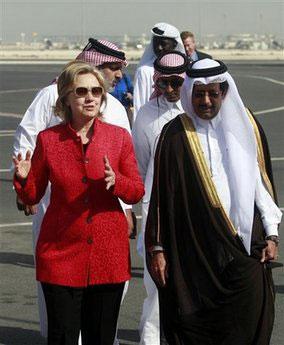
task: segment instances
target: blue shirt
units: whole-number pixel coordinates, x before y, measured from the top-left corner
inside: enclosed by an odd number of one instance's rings
[[[121,80],[117,83],[113,92],[110,93],[121,102],[123,106],[128,107],[128,106],[132,106],[132,101],[126,99],[126,93],[128,92],[132,94],[133,96],[133,85],[130,78],[127,74],[123,74],[123,76]]]

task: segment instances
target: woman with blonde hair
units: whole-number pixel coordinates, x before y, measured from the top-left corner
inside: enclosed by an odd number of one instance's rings
[[[49,180],[51,184],[51,200],[42,224],[36,250],[36,275],[43,288],[48,314],[48,345],[77,345],[81,328],[83,345],[96,344],[112,345],[115,335],[118,315],[124,284],[130,277],[130,258],[126,219],[119,203],[118,198],[129,204],[136,204],[144,194],[144,188],[138,171],[130,135],[123,128],[107,124],[100,120],[100,109],[106,93],[104,81],[99,72],[86,63],[77,62],[67,65],[58,79],[58,98],[55,108],[56,114],[64,119],[63,123],[43,131],[38,136],[33,158],[28,151],[25,159],[19,155],[13,158],[15,169],[14,185],[19,196],[26,204],[36,204],[42,198]]]

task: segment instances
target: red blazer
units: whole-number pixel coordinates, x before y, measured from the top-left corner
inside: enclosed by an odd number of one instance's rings
[[[97,118],[94,122],[94,134],[84,155],[81,139],[69,124],[61,124],[43,131],[38,135],[36,147],[32,159],[32,167],[25,185],[21,186],[16,177],[14,181],[14,185],[19,196],[26,204],[37,204],[43,196],[49,180],[51,184],[51,193],[50,204],[43,220],[36,250],[36,272],[37,280],[54,284],[76,287],[82,287],[94,284],[107,284],[123,282],[130,279],[130,259],[127,222],[119,202],[118,198],[129,204],[135,204],[141,199],[144,193],[144,187],[138,171],[131,138],[125,129],[112,125],[104,123]],[[116,175],[115,186],[108,191],[106,189],[103,158],[106,154]]]

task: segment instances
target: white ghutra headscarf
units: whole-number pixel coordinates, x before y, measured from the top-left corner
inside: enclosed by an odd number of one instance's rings
[[[213,83],[221,83],[227,81],[229,86],[218,115],[221,119],[221,125],[223,128],[224,137],[228,151],[229,176],[228,177],[232,200],[232,205],[231,220],[239,234],[243,237],[245,246],[248,253],[250,253],[250,243],[254,212],[255,195],[257,172],[257,147],[254,133],[252,125],[249,119],[244,105],[238,92],[235,82],[228,72],[226,67],[223,63],[209,59],[204,59],[195,62],[188,71],[187,76],[181,90],[181,101],[183,108],[188,115],[196,123],[194,119],[197,116],[194,111],[192,103],[192,92],[195,84],[201,84],[205,85]]]
[[[159,97],[162,93],[158,86],[156,84],[159,78],[166,77],[171,77],[173,76],[185,79],[186,75],[186,70],[188,66],[188,60],[186,55],[175,51],[170,51],[172,52],[167,52],[163,54],[156,59],[154,63],[154,73],[153,78],[154,86],[154,90],[151,96],[150,95],[150,100],[156,97]]]
[[[172,25],[171,24],[163,23],[158,23],[154,25],[154,26],[151,30],[152,35],[151,42],[146,47],[144,52],[142,56],[138,67],[145,65],[147,65],[152,66],[154,62],[157,57],[154,52],[153,47],[153,37],[159,37],[170,38],[174,39],[177,43],[177,45],[174,50],[178,51],[182,53],[185,53],[185,51],[183,43],[180,37],[180,33],[178,29]]]

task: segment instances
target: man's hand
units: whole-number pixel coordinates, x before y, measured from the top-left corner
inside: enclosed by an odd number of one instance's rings
[[[278,257],[278,250],[277,246],[275,242],[270,240],[267,240],[267,246],[263,249],[262,254],[261,262],[263,262],[277,259]]]
[[[125,97],[127,99],[131,101],[133,100],[133,96],[130,92],[126,92]]]
[[[25,205],[21,199],[17,196],[16,201],[18,210],[20,211],[24,211],[24,212],[26,216],[33,215],[37,213],[37,206],[35,205]]]
[[[166,284],[166,280],[168,277],[168,269],[166,259],[164,252],[160,251],[155,252],[154,250],[151,260],[151,270],[152,276],[155,281],[160,287],[164,287]]]

